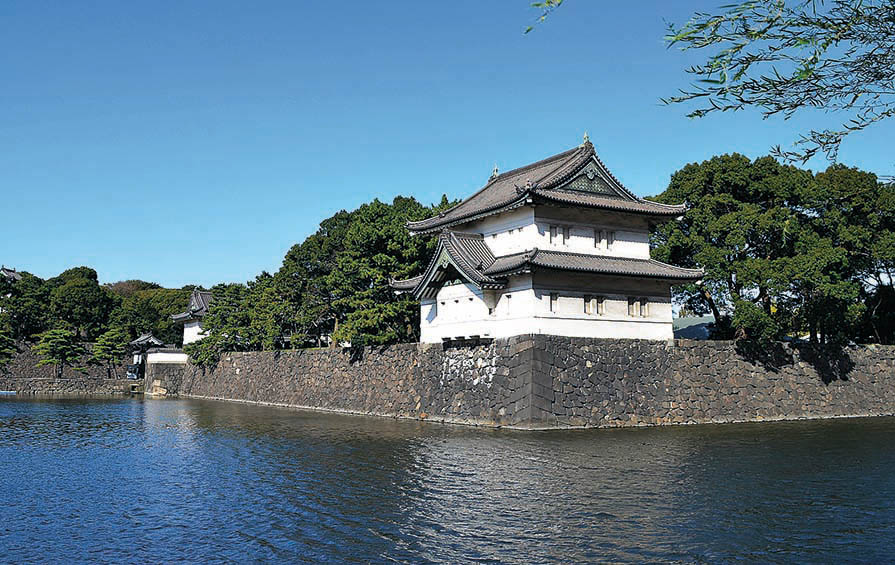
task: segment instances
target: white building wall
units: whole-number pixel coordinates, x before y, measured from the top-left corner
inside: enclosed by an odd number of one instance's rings
[[[188,363],[188,355],[182,352],[164,351],[162,352],[152,352],[147,354],[146,360],[147,364],[184,364]]]
[[[536,209],[530,206],[525,206],[510,211],[456,227],[458,231],[480,233],[495,256],[509,255],[531,250],[535,248],[577,253],[646,259],[650,257],[649,230],[646,222],[632,221],[611,212],[591,211],[587,213],[566,214],[562,209],[550,208]],[[556,237],[551,237],[551,226],[557,226]],[[603,233],[606,239],[597,239]],[[609,244],[610,236],[613,241]]]
[[[183,333],[183,345],[195,342],[205,337],[205,334],[202,329],[201,322],[197,320],[193,320],[185,323]]]
[[[656,281],[628,280],[624,278],[580,275],[562,276],[538,274],[513,277],[505,291],[481,291],[469,283],[442,287],[435,300],[424,301],[421,305],[421,342],[436,343],[446,339],[462,339],[474,337],[501,338],[527,334],[544,334],[577,337],[663,340],[673,339],[671,299],[669,284]],[[593,313],[585,313],[584,296],[603,297],[603,313],[599,312],[595,301]],[[635,298],[639,304],[633,316],[629,314],[628,299]],[[646,315],[640,316],[639,302],[645,299],[648,304]],[[556,300],[551,311],[551,295],[555,293]]]

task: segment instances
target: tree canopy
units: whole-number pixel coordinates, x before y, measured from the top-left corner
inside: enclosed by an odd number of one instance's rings
[[[712,312],[722,332],[758,339],[773,339],[806,333],[813,339],[826,342],[851,340],[892,342],[895,338],[881,316],[892,292],[893,259],[891,245],[895,236],[895,190],[891,184],[880,183],[875,175],[837,164],[818,174],[781,164],[770,156],[752,160],[735,153],[688,165],[673,175],[668,188],[655,199],[665,203],[687,203],[688,209],[681,219],[658,227],[653,234],[655,258],[683,266],[703,267],[706,273],[702,283],[681,286],[675,291],[676,299],[693,312]]]
[[[811,109],[844,115],[842,125],[835,129],[814,129],[802,135],[791,150],[775,148],[774,155],[804,162],[820,151],[835,160],[842,140],[848,135],[895,115],[895,0],[749,0],[723,6],[717,12],[698,12],[684,25],[669,25],[668,45],[707,52],[706,62],[687,69],[699,81],[695,86],[667,99],[668,103],[694,102],[699,105],[689,116],[702,117],[713,113],[751,108],[760,109],[765,117],[780,115],[787,118]]]

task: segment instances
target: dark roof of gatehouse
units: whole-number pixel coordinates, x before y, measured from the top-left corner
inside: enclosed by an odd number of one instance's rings
[[[491,177],[485,186],[467,199],[439,215],[421,221],[408,223],[408,228],[411,232],[423,234],[430,233],[499,213],[527,204],[537,202],[611,210],[645,215],[661,218],[670,218],[682,214],[685,210],[685,205],[668,205],[646,200],[635,195],[614,176],[598,157],[591,142],[586,140],[582,145],[528,165]]]
[[[416,298],[433,297],[440,286],[452,277],[454,273],[480,288],[500,289],[504,287],[509,276],[539,269],[649,278],[680,282],[695,281],[701,279],[704,273],[701,269],[690,269],[678,267],[650,259],[628,258],[534,249],[530,251],[497,257],[493,256],[481,235],[454,232],[446,230],[439,235],[439,243],[432,260],[424,273],[411,279],[390,281],[391,287],[398,292],[412,292]]]
[[[214,300],[211,292],[195,290],[191,294],[187,311],[173,315],[172,320],[178,322],[183,322],[194,319],[201,319],[206,315],[210,306]]]
[[[14,269],[7,268],[3,265],[0,269],[0,274],[6,278],[13,281],[18,281],[22,278],[21,274]]]

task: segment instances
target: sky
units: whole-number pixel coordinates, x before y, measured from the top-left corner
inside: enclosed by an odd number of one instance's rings
[[[385,201],[404,194],[426,203],[467,196],[484,184],[495,164],[506,171],[578,145],[586,130],[603,161],[624,184],[641,197],[663,192],[673,171],[719,154],[738,152],[754,158],[794,141],[811,125],[836,125],[835,116],[764,120],[754,111],[688,120],[685,106],[663,106],[659,99],[691,84],[684,70],[700,58],[664,45],[666,22],[685,22],[695,10],[711,10],[724,1],[608,2],[570,0],[528,36],[521,32],[538,16],[526,0],[426,2],[231,2],[227,1],[57,2],[11,1],[0,3],[0,263],[49,278],[72,266],[91,265],[104,283],[137,278],[172,287],[245,281],[279,268],[286,250],[317,230],[318,223],[341,209],[352,209],[375,198]],[[839,161],[881,174],[895,173],[891,147],[895,124],[884,124],[845,139]],[[818,171],[829,164],[817,157],[806,166]]]

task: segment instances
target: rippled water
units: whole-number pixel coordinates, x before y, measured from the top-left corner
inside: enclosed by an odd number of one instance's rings
[[[0,404],[0,559],[6,562],[392,562],[734,562],[890,562],[895,557],[895,419],[879,419],[565,432],[513,432],[332,415],[219,402],[61,399],[41,400],[1,399]]]

